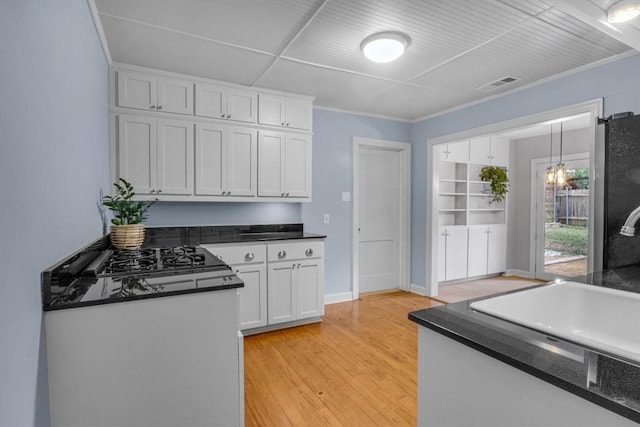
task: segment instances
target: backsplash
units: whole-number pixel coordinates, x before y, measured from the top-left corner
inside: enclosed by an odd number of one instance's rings
[[[640,263],[640,236],[628,237],[619,234],[620,230],[630,213],[640,205],[640,116],[632,116],[608,121],[606,126],[605,157],[605,219],[604,268],[613,268],[633,264]]]

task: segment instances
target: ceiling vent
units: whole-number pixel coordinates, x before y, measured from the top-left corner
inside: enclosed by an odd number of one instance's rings
[[[477,89],[488,92],[496,89],[513,83],[521,79],[513,76],[507,76],[495,81],[478,87]]]

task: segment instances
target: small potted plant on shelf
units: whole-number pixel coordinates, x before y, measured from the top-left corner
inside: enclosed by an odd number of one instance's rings
[[[118,193],[113,196],[111,195],[103,197],[103,205],[113,212],[115,217],[111,219],[110,237],[113,246],[117,249],[124,249],[133,250],[141,248],[144,239],[144,234],[145,230],[142,222],[147,219],[146,212],[158,200],[150,201],[132,201],[135,194],[133,187],[129,182],[120,177],[119,181],[113,184]]]
[[[482,181],[490,183],[490,189],[493,196],[491,200],[492,204],[494,202],[498,203],[504,200],[507,192],[508,192],[508,185],[509,179],[507,175],[507,170],[504,168],[496,166],[484,166],[481,170],[479,176]]]

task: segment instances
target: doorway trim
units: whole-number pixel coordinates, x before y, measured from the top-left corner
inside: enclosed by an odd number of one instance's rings
[[[596,268],[602,263],[602,249],[597,249],[603,245],[602,225],[597,222],[604,222],[603,200],[604,178],[604,147],[595,145],[600,133],[597,123],[597,118],[603,114],[603,102],[602,98],[524,116],[433,138],[427,139],[426,208],[427,212],[426,255],[425,264],[426,296],[438,296],[438,248],[437,231],[439,226],[438,217],[435,213],[438,209],[437,183],[432,180],[437,167],[438,154],[436,145],[496,134],[561,118],[585,113],[589,113],[591,118],[590,125],[590,140],[589,144],[591,177],[589,187],[595,189],[590,196],[590,217],[594,220],[590,222],[589,237],[589,253],[593,253],[594,259],[592,266]],[[597,192],[598,200],[594,198]]]
[[[358,299],[359,295],[359,246],[358,242],[359,234],[359,205],[360,201],[359,188],[359,151],[361,147],[396,151],[400,153],[400,189],[400,256],[399,281],[401,290],[409,291],[410,271],[410,259],[411,201],[411,143],[357,137],[353,137],[353,189],[352,230],[352,299]]]

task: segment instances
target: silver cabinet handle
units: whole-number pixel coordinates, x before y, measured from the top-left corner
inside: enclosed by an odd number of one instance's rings
[[[280,250],[282,251],[278,252],[278,256],[279,258],[283,258],[286,257],[287,253],[285,250]]]
[[[286,197],[289,197],[290,193],[286,193],[286,195],[285,193]]]
[[[229,190],[227,193],[227,196],[231,195],[231,193]]]
[[[158,189],[157,192],[160,193],[163,191],[160,189]]]
[[[299,264],[301,263],[297,264],[297,268],[300,269],[301,268],[301,264]]]
[[[285,123],[283,122],[281,122],[281,126],[285,126]]]
[[[160,110],[162,109],[162,106],[160,105],[158,105],[157,109]]]
[[[305,253],[306,256],[312,256],[313,254],[313,250],[310,248],[306,250]]]
[[[225,118],[225,114],[224,113],[220,115],[222,116],[220,117]]]
[[[155,190],[153,189],[149,191],[151,192],[149,193],[155,193]]]
[[[151,109],[156,109],[156,106],[155,105],[151,105],[150,108]]]
[[[229,118],[230,120],[231,116],[230,114],[229,114],[227,114],[227,118]]]
[[[254,253],[252,252],[250,252],[245,255],[245,260],[250,261],[252,261],[255,257]]]
[[[284,197],[285,195],[285,193],[281,193],[281,197]]]
[[[288,127],[291,125],[288,123],[286,123],[286,126]]]

